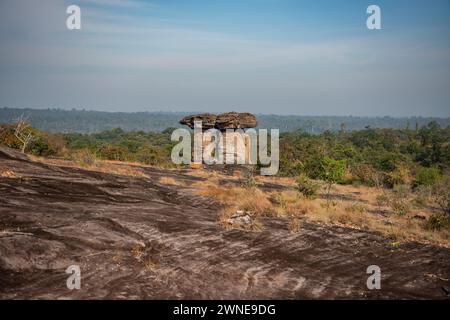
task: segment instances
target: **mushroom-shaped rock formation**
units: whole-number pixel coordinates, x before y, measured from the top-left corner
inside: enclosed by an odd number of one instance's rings
[[[202,121],[202,128],[206,130],[206,129],[210,129],[215,127],[216,120],[217,116],[213,114],[207,113],[203,113],[205,114],[200,114],[187,116],[183,118],[180,122],[180,124],[186,125],[190,127],[192,130],[194,127],[194,121]]]
[[[202,128],[205,130],[215,128],[220,130],[246,128],[255,128],[257,125],[256,117],[252,113],[247,113],[227,112],[229,113],[224,113],[217,116],[213,114],[208,113],[193,115],[188,116],[183,118],[180,122],[180,124],[186,125],[193,129],[194,127],[194,121],[202,121]]]
[[[224,113],[218,116],[216,120],[215,127],[220,130],[246,128],[253,128],[257,126],[256,118],[252,113],[248,113],[227,112],[229,113]]]

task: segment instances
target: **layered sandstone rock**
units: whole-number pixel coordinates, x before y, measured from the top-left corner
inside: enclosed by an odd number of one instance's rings
[[[255,128],[257,125],[256,117],[252,113],[247,113],[227,112],[229,113],[224,113],[217,116],[213,114],[207,113],[187,116],[180,121],[180,124],[186,125],[193,129],[194,127],[194,121],[202,121],[202,128],[205,130],[213,128],[220,130],[246,128]]]
[[[257,125],[256,117],[252,113],[247,113],[227,112],[229,113],[224,113],[218,116],[216,120],[215,127],[220,130],[246,128],[255,128]]]
[[[192,130],[194,127],[194,122],[197,121],[202,121],[202,125],[203,129],[210,129],[215,127],[216,120],[217,116],[213,114],[207,113],[203,113],[205,114],[200,114],[187,116],[183,118],[180,122],[180,124],[186,125],[190,127]]]
[[[196,162],[195,155],[202,155],[205,147],[211,142],[203,138],[203,131],[214,128],[221,131],[222,135],[220,140],[219,147],[225,159],[234,159],[234,162],[241,164],[248,164],[250,157],[250,137],[244,134],[239,142],[233,138],[229,141],[233,146],[230,147],[226,136],[228,134],[234,134],[228,132],[228,130],[233,131],[240,129],[255,128],[257,125],[256,117],[250,113],[245,113],[229,112],[218,115],[207,113],[192,115],[183,118],[180,123],[194,129],[194,121],[202,121],[202,131],[194,132],[194,139],[201,143],[194,143],[194,148],[192,151],[192,157]]]

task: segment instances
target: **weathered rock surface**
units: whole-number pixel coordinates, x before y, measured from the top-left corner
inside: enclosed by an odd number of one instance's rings
[[[255,128],[257,125],[256,116],[250,113],[246,113],[228,112],[229,113],[224,113],[217,116],[213,114],[207,113],[187,116],[180,121],[180,124],[186,125],[193,129],[194,127],[194,121],[202,121],[202,126],[204,130],[208,129],[215,128],[220,130],[246,128]]]

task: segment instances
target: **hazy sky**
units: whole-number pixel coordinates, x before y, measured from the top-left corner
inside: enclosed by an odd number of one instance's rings
[[[80,108],[114,111],[140,111],[147,110],[178,111],[199,110],[215,112],[232,110],[262,113],[310,115],[333,115],[450,116],[450,1],[373,0],[369,1],[281,0],[62,0],[0,0],[0,106],[44,108]],[[71,3],[81,6],[82,30],[67,30],[66,25],[66,9]],[[367,6],[374,3],[381,7],[382,29],[371,31],[366,28]]]

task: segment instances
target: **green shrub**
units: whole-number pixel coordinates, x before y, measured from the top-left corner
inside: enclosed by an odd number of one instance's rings
[[[331,158],[327,157],[323,157],[320,161],[320,166],[317,171],[319,179],[323,180],[326,184],[327,206],[330,202],[330,195],[333,184],[341,182],[345,174],[346,166],[344,160],[335,160]]]
[[[331,158],[327,157],[323,157],[321,160],[318,178],[319,178],[329,183],[336,183],[340,182],[343,178],[345,173],[345,162],[342,160],[335,160]]]
[[[312,199],[317,197],[318,190],[320,189],[320,186],[316,183],[307,177],[303,174],[302,174],[297,177],[296,181],[297,185],[296,187],[299,192],[304,196],[308,198],[312,198]]]
[[[38,134],[28,146],[26,150],[30,153],[35,155],[44,156],[49,156],[54,155],[57,153],[56,152],[42,136],[39,135]]]
[[[440,173],[438,169],[434,167],[428,168],[424,167],[420,168],[416,176],[414,183],[415,186],[432,186],[438,183],[441,178]]]
[[[244,188],[249,188],[247,189],[253,188],[257,186],[257,182],[256,181],[253,177],[254,176],[246,176],[242,178],[241,178],[239,182],[240,186]]]

